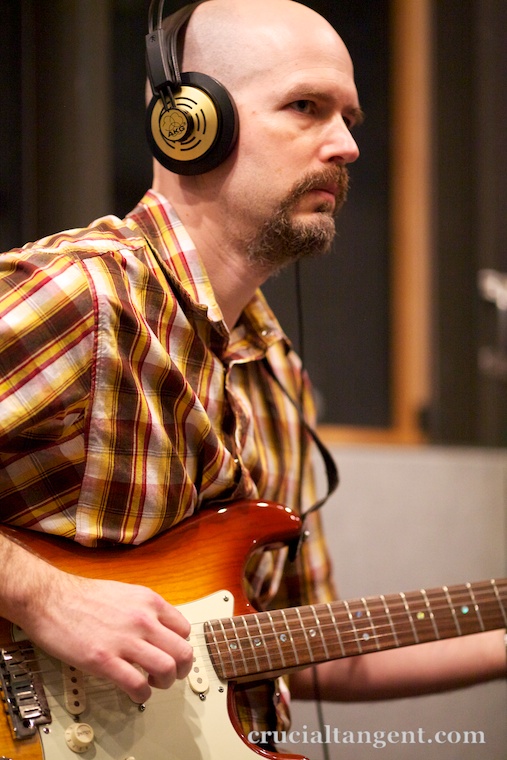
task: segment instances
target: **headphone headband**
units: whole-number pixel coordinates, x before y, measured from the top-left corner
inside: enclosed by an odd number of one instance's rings
[[[236,141],[238,129],[237,111],[231,97],[225,88],[213,78],[198,72],[181,73],[178,54],[183,41],[182,34],[194,10],[206,0],[200,0],[185,6],[171,15],[163,25],[165,0],[151,0],[148,17],[148,33],[145,38],[147,69],[153,96],[147,115],[147,137],[153,154],[163,166],[173,172],[187,175],[204,173],[216,167],[229,155]]]
[[[152,90],[154,95],[160,92],[162,88],[172,85],[176,88],[181,85],[181,76],[178,58],[178,43],[180,30],[185,26],[196,7],[207,0],[200,0],[185,6],[174,13],[167,20],[165,30],[163,26],[165,0],[160,0],[157,13],[156,26],[153,25],[156,0],[151,0],[149,11],[148,27],[149,31],[146,36],[147,68]]]

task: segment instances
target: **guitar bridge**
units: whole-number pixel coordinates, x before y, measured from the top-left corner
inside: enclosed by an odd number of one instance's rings
[[[5,710],[10,720],[11,729],[14,739],[20,740],[25,739],[34,735],[39,725],[51,723],[51,716],[40,676],[31,669],[36,661],[32,645],[27,641],[21,641],[0,649],[0,690]]]

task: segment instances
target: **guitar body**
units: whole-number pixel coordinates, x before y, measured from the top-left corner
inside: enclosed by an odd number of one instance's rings
[[[145,706],[139,707],[109,682],[89,677],[31,647],[21,632],[0,617],[0,683],[6,716],[0,723],[0,760],[71,760],[77,752],[90,760],[250,760],[260,756],[272,760],[280,756],[249,743],[242,729],[235,706],[235,683],[270,677],[321,662],[507,627],[507,578],[434,588],[262,612],[253,610],[242,589],[246,562],[253,551],[299,540],[301,520],[282,505],[243,501],[227,507],[205,510],[166,533],[138,547],[87,549],[75,543],[40,534],[1,527],[2,532],[63,570],[86,577],[144,584],[177,606],[192,624],[191,638],[195,659],[191,674],[168,690],[155,690]],[[300,755],[282,755],[288,760],[304,760]]]
[[[247,557],[256,549],[298,539],[301,521],[291,512],[280,505],[245,502],[215,510],[206,510],[183,522],[174,529],[138,547],[119,547],[104,549],[88,549],[72,542],[28,531],[12,530],[4,526],[2,531],[63,570],[91,578],[140,583],[152,588],[178,607],[192,624],[192,636],[198,672],[167,690],[154,690],[144,709],[132,703],[126,695],[109,683],[85,676],[83,691],[84,711],[75,717],[68,709],[65,666],[38,652],[52,722],[38,729],[38,735],[32,738],[13,740],[7,720],[0,720],[0,754],[13,760],[72,760],[76,755],[66,744],[65,732],[78,722],[92,727],[95,739],[81,756],[101,760],[250,760],[257,757],[273,758],[277,756],[248,743],[239,724],[234,705],[234,686],[219,679],[210,661],[203,637],[203,623],[211,618],[244,614],[254,611],[245,596],[242,582]],[[0,619],[0,646],[4,647],[23,634],[14,632],[7,621]],[[289,760],[297,760],[302,756],[284,755]]]

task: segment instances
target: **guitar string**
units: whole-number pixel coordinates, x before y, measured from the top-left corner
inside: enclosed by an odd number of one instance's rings
[[[419,626],[424,622],[432,625],[432,613],[435,625],[442,624],[442,620],[434,620],[442,611],[448,612],[450,616],[446,630],[456,630],[456,620],[461,609],[461,615],[465,616],[473,611],[479,622],[476,607],[484,620],[490,614],[501,614],[504,622],[506,618],[506,613],[488,586],[486,595],[476,588],[473,600],[468,590],[464,590],[461,595],[454,595],[452,607],[447,601],[441,604],[432,603],[428,595],[429,605],[426,605],[423,597],[415,599],[409,594],[404,595],[408,608],[408,612],[401,595],[394,597],[384,597],[389,611],[388,617],[381,597],[375,598],[365,598],[366,606],[359,599],[348,603],[355,629],[359,633],[366,633],[374,629],[380,630],[385,627],[392,634],[392,628],[399,629],[398,620],[404,621],[406,629],[412,631],[411,622]],[[331,622],[317,624],[313,611],[301,607],[284,610],[289,615],[297,615],[297,609],[302,618],[308,618],[308,628],[323,629],[335,629],[335,624]],[[329,604],[338,626],[344,624],[349,628],[353,626],[345,603],[338,601]],[[244,627],[243,618],[258,630],[259,626],[258,618],[266,614],[261,612],[256,615],[251,613],[233,618],[222,618],[223,623],[234,619],[236,627]],[[320,613],[330,618],[330,612],[327,604],[313,605],[318,619]],[[230,641],[250,641],[252,633],[242,636],[231,636]],[[296,620],[290,620],[294,630],[305,630]],[[271,615],[277,617],[278,610],[272,610]],[[417,619],[418,614],[425,614],[422,619]],[[373,601],[378,608],[372,611]],[[287,628],[282,625],[282,629],[287,633]],[[261,628],[266,629],[261,620]],[[465,623],[465,617],[459,618]],[[229,631],[234,634],[232,627]]]
[[[39,657],[25,662],[28,667],[31,661],[36,666],[29,672],[39,675],[53,698],[63,697],[67,692],[68,699],[72,700],[72,689],[63,687],[65,677],[58,664],[53,666],[47,656],[43,654]],[[248,643],[248,648],[251,648],[251,637],[238,637],[225,641],[220,641],[218,647],[212,644],[212,648],[216,649],[223,668],[240,668],[240,675],[243,661],[250,675],[268,673],[270,668],[257,668],[257,663],[262,656],[242,654],[242,661],[234,662],[228,644],[241,640]],[[382,640],[386,638],[394,639],[391,626],[387,624],[383,626],[377,626],[377,634],[373,636],[371,626],[362,628],[356,624],[357,636],[352,633],[339,635],[344,649],[353,648],[344,655],[335,653],[330,659],[341,659],[362,654],[358,646],[358,639],[363,633],[371,634],[371,640],[359,642],[364,648],[367,643],[379,641],[382,649]],[[263,656],[272,668],[288,670],[298,666],[294,660],[294,643],[302,645],[296,649],[304,655],[306,650],[313,658],[302,667],[328,660],[328,657],[320,657],[306,645],[306,639],[296,643],[293,638],[290,648],[279,655],[279,659],[273,657],[273,664],[269,654]],[[104,679],[78,671],[79,677],[83,684],[82,689],[85,693],[84,700],[103,694],[108,695],[113,692],[122,690],[114,684]],[[405,633],[409,634],[409,643],[401,643],[399,647],[415,644],[411,625],[407,620],[404,631],[398,627],[398,639]],[[201,645],[208,646],[205,633],[193,635]],[[332,624],[322,626],[336,634],[336,627]],[[271,632],[263,637],[273,640],[275,634]],[[387,628],[387,633],[379,633],[378,628]],[[451,637],[457,637],[470,634],[462,632]],[[368,652],[377,651],[375,647],[368,648]],[[223,679],[234,681],[234,675]],[[388,647],[394,649],[398,647],[394,643]],[[232,660],[224,664],[224,658]],[[291,660],[290,665],[286,664],[287,659]],[[350,620],[344,621],[350,625]],[[430,640],[436,640],[433,635]]]
[[[314,628],[318,628],[325,638],[330,630],[333,633],[337,642],[341,641],[344,649],[352,647],[355,654],[360,654],[358,643],[363,647],[378,640],[381,645],[383,640],[389,638],[395,641],[396,637],[393,632],[393,628],[399,640],[408,634],[409,643],[402,643],[398,646],[405,646],[415,643],[413,625],[420,635],[424,638],[424,631],[421,631],[421,623],[425,622],[429,627],[429,631],[433,631],[433,626],[429,617],[425,617],[423,621],[415,619],[413,615],[409,616],[405,609],[398,613],[391,612],[392,625],[388,623],[372,623],[371,617],[355,618],[352,623],[347,613],[337,616],[335,611],[336,625],[332,622],[317,625],[313,616],[311,622]],[[247,644],[245,651],[252,649],[252,638],[263,638],[271,643],[276,638],[289,630],[283,625],[281,630],[263,630],[243,636],[234,636],[229,639],[218,642],[219,646],[212,642],[212,648],[220,650],[227,646],[225,657],[231,658],[231,652],[228,645],[234,643],[243,645]],[[293,635],[289,649],[281,655],[282,659],[284,655],[287,657],[294,656],[292,649],[294,643],[303,654],[305,647],[311,655],[313,653],[304,634],[304,627],[298,626],[296,630],[296,638],[298,632],[301,640],[295,641]],[[39,665],[37,658],[33,660],[25,660],[26,667],[37,664],[31,672],[44,676],[52,673],[60,679],[64,677],[59,671],[57,666],[47,670]],[[262,655],[262,651],[257,651],[255,656],[242,653],[242,658],[247,666],[259,660],[259,655],[265,659],[269,659],[269,655]],[[193,638],[197,645],[207,647],[209,638],[203,633],[194,633]],[[108,683],[105,679],[101,686],[102,680],[96,676],[78,673],[80,677],[88,681],[92,679],[99,683],[101,689],[107,688]],[[496,607],[496,609],[482,610],[482,617],[487,627],[487,612],[497,612],[500,608],[496,599],[490,603],[490,607]],[[452,637],[457,637],[461,635],[469,635],[465,632],[458,633],[455,625],[447,627],[446,631],[452,630]],[[475,608],[470,604],[470,597],[467,593],[458,603],[468,601],[470,605],[469,611]],[[441,605],[433,608],[438,611],[443,609],[450,610],[450,605]],[[44,653],[40,658],[46,663],[51,665],[50,659]],[[340,625],[345,625],[349,630],[340,631]],[[476,601],[480,608],[480,596],[476,596]],[[443,630],[441,638],[449,638]],[[431,640],[437,640],[436,636],[432,632]],[[403,626],[399,626],[399,620],[403,620]],[[241,616],[237,616],[236,621],[241,620]],[[368,635],[368,639],[363,639],[364,635]],[[336,655],[335,659],[340,659],[340,655]],[[226,623],[230,618],[223,619]],[[221,651],[220,658],[225,654]],[[397,648],[395,643],[391,648]],[[368,650],[375,652],[375,648]],[[347,652],[346,656],[353,656]],[[236,630],[231,628],[229,632]],[[318,644],[318,638],[314,642]],[[258,672],[263,673],[262,668]],[[474,624],[477,625],[478,618]],[[239,666],[242,663],[235,663]],[[328,639],[328,644],[332,643]]]
[[[443,632],[457,629],[452,607],[447,603],[425,605],[423,598],[416,600],[405,594],[408,607],[408,612],[401,596],[387,597],[386,602],[393,625],[389,621],[386,611],[381,598],[365,598],[366,606],[359,599],[348,603],[350,615],[344,602],[330,602],[330,610],[327,604],[314,605],[315,614],[306,607],[284,609],[286,617],[299,614],[304,623],[307,617],[308,629],[333,630],[343,624],[352,632],[351,641],[355,640],[354,633],[363,634],[369,631],[387,629],[388,635],[393,633],[393,629],[400,631],[400,626],[396,624],[398,619],[404,621],[406,630],[412,630],[411,621],[420,627],[421,623],[431,624],[431,613],[438,615],[444,610],[450,613],[449,623]],[[468,593],[463,591],[461,596],[454,597],[454,609],[466,606],[466,613],[475,612],[477,605],[482,618],[486,618],[488,614],[501,612],[501,608],[496,598],[491,598],[491,593],[486,594],[474,593],[474,602]],[[225,623],[234,622],[235,627],[228,630],[232,634],[238,627],[248,629],[253,626],[259,632],[253,636],[262,634],[272,636],[271,619],[268,624],[271,628],[266,632],[265,611],[205,621],[211,623],[220,620]],[[275,619],[282,615],[280,610],[272,610],[270,614],[276,623],[282,623],[281,633],[289,631],[302,632],[306,629],[295,620],[289,620],[290,629],[283,622]],[[232,635],[230,641],[251,643],[251,631],[244,635]],[[317,622],[314,614],[329,617],[332,611],[336,620],[336,625],[332,622]],[[194,634],[194,638],[205,638],[205,634]],[[417,620],[417,613],[424,613],[424,618]],[[421,602],[414,609],[414,603],[417,601]],[[372,612],[373,601],[377,607]],[[466,622],[464,617],[460,617],[462,621]],[[395,603],[399,610],[394,608]]]
[[[465,624],[460,631],[454,626],[450,626],[445,630],[436,628],[440,636],[435,635],[431,620],[426,619],[426,629],[422,630],[420,621],[410,619],[405,615],[403,619],[403,626],[392,626],[388,623],[362,626],[354,621],[355,631],[340,632],[340,625],[344,623],[350,628],[351,624],[349,619],[337,620],[337,626],[331,623],[319,626],[328,649],[334,646],[333,657],[325,657],[325,648],[317,636],[312,641],[314,647],[308,645],[306,636],[302,633],[298,636],[293,636],[285,642],[286,650],[279,658],[276,652],[263,654],[282,635],[287,633],[287,629],[282,629],[256,632],[247,636],[237,636],[210,642],[211,648],[225,667],[236,667],[241,671],[243,660],[251,672],[267,672],[269,668],[260,667],[256,670],[255,663],[262,660],[269,662],[271,658],[275,664],[273,668],[283,667],[285,658],[291,661],[289,667],[297,666],[296,651],[303,655],[306,650],[310,655],[310,660],[305,665],[318,661],[356,655],[377,650],[377,642],[380,650],[389,648],[393,649],[424,642],[457,637],[481,632],[482,628],[475,621],[473,630],[466,630]],[[248,654],[252,649],[252,636],[261,640],[258,650],[253,655]],[[241,660],[234,661],[235,651],[230,649],[231,643],[240,649]],[[484,630],[505,627],[503,622],[490,626],[487,621]],[[206,646],[209,639],[203,639]],[[389,647],[384,646],[389,640]],[[330,633],[334,639],[329,638]]]
[[[355,618],[351,621],[347,614],[334,615],[336,622],[325,622],[318,625],[313,617],[306,626],[287,627],[283,621],[275,621],[275,628],[255,625],[245,627],[243,623],[238,621],[235,628],[226,629],[226,634],[234,633],[228,638],[221,638],[217,645],[213,640],[210,645],[214,649],[227,647],[227,656],[231,656],[229,645],[234,643],[243,649],[240,653],[245,660],[253,662],[260,657],[267,657],[262,646],[251,657],[247,652],[252,649],[252,639],[264,643],[265,647],[289,632],[293,634],[288,640],[285,655],[290,656],[290,647],[295,644],[299,651],[305,648],[312,652],[309,642],[315,644],[313,648],[326,649],[317,636],[310,640],[306,634],[313,629],[320,631],[328,646],[341,643],[345,650],[352,648],[354,654],[359,652],[359,648],[377,642],[381,645],[389,638],[394,642],[392,648],[397,648],[396,639],[400,640],[399,647],[416,643],[417,638],[414,632],[421,638],[426,640],[427,633],[431,633],[430,640],[437,640],[431,618],[427,617],[419,621],[404,610],[398,613],[390,612],[393,625],[388,621],[376,622],[370,618]],[[444,628],[435,621],[438,632],[442,638],[446,638],[467,635],[467,631],[458,630],[453,618],[453,624]],[[196,645],[207,647],[210,637],[203,632],[192,635]],[[479,620],[476,613],[472,618],[474,628],[473,632],[480,632]],[[481,615],[486,628],[489,628],[487,610]],[[25,665],[30,668],[37,662],[35,658],[25,660]],[[241,635],[235,634],[238,628],[248,630],[247,634]],[[37,670],[33,668],[31,673],[44,673],[43,669]],[[461,617],[463,628],[466,621]],[[422,630],[422,622],[427,627]]]
[[[32,666],[31,673],[41,676],[44,683],[53,698],[62,697],[67,693],[71,699],[72,689],[63,687],[65,676],[60,669],[58,663],[54,666],[46,655],[41,655],[38,659],[24,661],[27,667]],[[297,663],[292,661],[294,654],[292,642],[289,650],[272,659],[269,655],[253,656],[243,654],[242,658],[247,669],[250,665],[252,676],[256,671],[256,664],[259,659],[264,659],[270,663],[270,667],[283,669],[286,662],[290,659],[290,665],[285,665],[287,669],[296,667]],[[79,677],[82,682],[86,697],[92,698],[107,692],[115,691],[119,688],[107,680],[78,671]],[[236,663],[232,660],[232,654],[227,645],[232,642],[237,643],[238,637],[227,641],[222,641],[212,647],[218,651],[218,658],[224,668],[242,668],[243,661]],[[357,636],[350,634],[340,634],[344,650],[352,646],[352,651],[345,656],[352,656],[360,654],[357,643]],[[297,650],[304,654],[305,650],[314,655],[310,663],[305,664],[317,663],[321,660],[302,642],[302,646]],[[382,641],[386,636],[394,640],[391,627],[386,625],[388,630],[386,634],[379,633],[373,638]],[[206,645],[206,636],[202,633],[194,635],[202,644]],[[407,620],[406,631],[411,634],[410,643],[414,643],[411,628]],[[357,626],[358,635],[371,630],[370,626],[364,630]],[[243,641],[248,643],[248,647],[251,648],[251,640],[247,637],[243,637]],[[323,626],[336,633],[336,627],[332,625]],[[275,634],[271,632],[263,638],[272,640]],[[269,672],[268,668],[259,668],[258,673]],[[342,655],[337,654],[331,659],[342,659]],[[404,635],[398,627],[398,636]],[[394,644],[391,648],[397,648]]]
[[[466,588],[452,598],[453,607],[446,600],[442,605],[429,602],[429,606],[425,604],[423,596],[415,599],[411,596],[417,592],[384,597],[393,626],[388,618],[382,597],[365,597],[366,606],[360,598],[347,603],[338,600],[327,604],[321,603],[311,606],[284,609],[286,616],[299,615],[303,621],[308,617],[308,629],[334,630],[341,624],[352,630],[351,641],[355,640],[354,632],[363,634],[372,630],[386,628],[390,634],[393,628],[400,630],[397,620],[405,621],[405,628],[412,631],[411,622],[420,626],[422,622],[431,623],[431,613],[438,615],[442,610],[450,613],[449,624],[452,618],[452,625],[448,625],[445,630],[456,630],[455,614],[457,608],[466,608],[465,616],[472,611],[477,617],[476,606],[483,619],[493,613],[506,615],[506,610],[502,608],[488,583],[482,590],[473,587],[474,594],[473,599]],[[245,627],[244,621],[259,630],[259,619],[266,616],[266,612],[259,612],[225,618],[212,619],[203,622],[215,623],[221,621],[225,623],[234,621],[235,626]],[[233,635],[230,641],[251,643],[252,632],[243,636]],[[329,617],[332,612],[337,622],[316,623],[320,613]],[[304,632],[305,628],[295,620],[290,620],[291,630]],[[270,612],[271,618],[281,617],[281,611],[275,609]],[[265,623],[260,619],[260,627],[266,636]],[[281,634],[289,630],[282,619],[282,627]],[[193,638],[201,638],[205,641],[205,634],[194,634]],[[271,620],[267,623],[270,627],[269,636],[273,635]],[[424,618],[417,620],[417,613],[424,613]],[[374,602],[379,609],[370,612]],[[431,589],[425,593],[429,596],[436,589]],[[395,604],[402,607],[397,610],[393,609]],[[417,609],[413,609],[414,602],[418,602]],[[408,612],[403,599],[408,603]],[[230,632],[234,633],[235,628],[231,628]],[[459,619],[465,622],[465,617]],[[347,610],[348,603],[350,614]]]

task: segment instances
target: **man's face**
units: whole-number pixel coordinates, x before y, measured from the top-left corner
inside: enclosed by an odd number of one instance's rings
[[[304,255],[320,253],[329,249],[335,232],[334,218],[347,196],[348,174],[345,165],[357,159],[359,151],[350,130],[361,118],[351,61],[342,42],[334,48],[321,50],[310,42],[292,53],[282,55],[274,71],[261,72],[234,94],[240,117],[240,134],[237,148],[228,163],[226,176],[221,189],[221,200],[225,203],[229,233],[245,243],[250,260],[273,270]]]
[[[348,169],[343,166],[336,166],[308,176],[299,181],[259,229],[247,246],[247,256],[250,261],[272,270],[281,268],[300,258],[326,253],[330,248],[336,232],[335,219],[347,196],[349,181]],[[309,220],[300,219],[296,213],[301,199],[314,191],[319,192],[323,186],[330,197],[323,195],[321,203],[315,207],[315,212]]]

